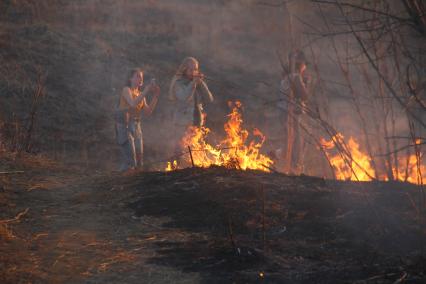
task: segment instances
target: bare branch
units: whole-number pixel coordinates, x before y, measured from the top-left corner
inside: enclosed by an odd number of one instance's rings
[[[410,73],[409,70],[411,65],[407,65],[406,71],[406,75],[407,79],[406,83],[410,92],[410,93],[415,100],[421,107],[422,109],[426,111],[426,107],[419,97],[418,98],[417,92],[413,87],[411,83]]]
[[[310,0],[313,2],[323,4],[329,4],[343,7],[344,6],[349,7],[368,12],[379,15],[384,16],[403,22],[410,22],[413,21],[409,18],[404,18],[394,15],[390,14],[386,12],[365,7],[349,3],[344,3],[335,1],[317,0]]]
[[[285,3],[292,2],[287,0],[287,1],[284,0],[276,3],[273,3],[261,1],[262,2],[257,2],[256,5],[264,6],[275,7],[281,7],[285,5],[287,4]]]
[[[426,142],[423,142],[419,143],[409,144],[399,148],[391,152],[388,152],[388,153],[373,155],[378,157],[383,156],[388,156],[393,154],[396,153],[400,152],[408,148],[412,148],[417,147],[422,145],[426,145]]]
[[[352,32],[352,33],[359,44],[364,53],[371,65],[378,75],[380,79],[382,79],[388,89],[395,99],[397,100],[399,104],[405,108],[406,108],[406,105],[402,99],[401,99],[393,88],[388,81],[381,72],[371,56],[365,46],[365,45],[359,36],[354,30],[352,25],[347,17],[344,12],[342,6],[339,5],[341,3],[338,3],[341,14],[346,20],[346,21]],[[419,117],[411,111],[407,109],[407,113],[414,119],[424,128],[426,128],[426,123]]]

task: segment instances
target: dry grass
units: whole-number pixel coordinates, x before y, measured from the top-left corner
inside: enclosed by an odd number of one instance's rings
[[[168,173],[134,173],[124,176],[112,173],[86,176],[77,170],[60,167],[44,159],[28,156],[20,160],[10,158],[9,167],[15,164],[25,165],[25,174],[7,177],[16,187],[10,189],[5,181],[8,205],[0,223],[0,251],[2,256],[14,256],[0,259],[2,266],[0,273],[8,284],[21,281],[38,282],[104,282],[139,283],[140,279],[147,279],[157,283],[168,283],[177,276],[181,283],[221,282],[228,278],[238,282],[257,281],[261,270],[268,281],[280,282],[301,277],[306,280],[351,277],[352,280],[379,276],[387,269],[394,271],[397,263],[391,255],[397,253],[404,261],[403,269],[408,272],[408,279],[414,279],[424,272],[410,263],[417,264],[416,224],[411,217],[417,215],[406,193],[415,199],[417,192],[410,189],[386,188],[386,184],[329,183],[321,179],[306,177],[294,177],[250,171],[245,172],[220,168],[204,169],[190,169]],[[360,190],[369,196],[382,219],[373,218]],[[373,256],[379,254],[374,260],[375,265],[366,270],[356,262]],[[261,187],[265,189],[264,214],[263,207]],[[333,273],[329,268],[334,265],[340,268]],[[391,279],[399,277],[398,272],[392,272]],[[399,249],[395,250],[394,243],[398,243]]]

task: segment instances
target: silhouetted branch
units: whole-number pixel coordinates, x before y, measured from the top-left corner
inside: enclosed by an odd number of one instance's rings
[[[350,3],[341,2],[337,1],[315,0],[310,0],[313,2],[323,4],[329,4],[334,5],[340,7],[350,7],[355,9],[360,10],[379,15],[391,18],[402,22],[406,22],[408,23],[412,21],[410,18],[403,18],[389,13],[385,11],[382,11],[365,7],[357,5]]]

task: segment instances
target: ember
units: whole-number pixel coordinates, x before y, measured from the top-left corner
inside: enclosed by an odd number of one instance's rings
[[[167,166],[165,170],[166,172],[176,170],[177,168],[177,161],[175,160],[172,162],[167,162]]]

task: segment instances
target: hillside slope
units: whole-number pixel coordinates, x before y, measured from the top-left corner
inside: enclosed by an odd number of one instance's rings
[[[202,169],[189,169],[168,173],[135,173],[128,176],[96,174],[85,175],[71,169],[49,169],[47,176],[39,166],[35,169],[28,166],[24,174],[9,177],[9,182],[2,178],[3,196],[9,200],[0,218],[13,220],[5,227],[2,222],[0,272],[3,283],[31,282],[146,283],[257,283],[263,279],[267,283],[362,283],[393,283],[399,279],[412,283],[422,283],[426,279],[424,249],[426,233],[419,223],[414,201],[419,199],[418,188],[404,184],[375,183],[333,182],[305,176],[298,177],[249,171],[245,172],[220,168]]]

